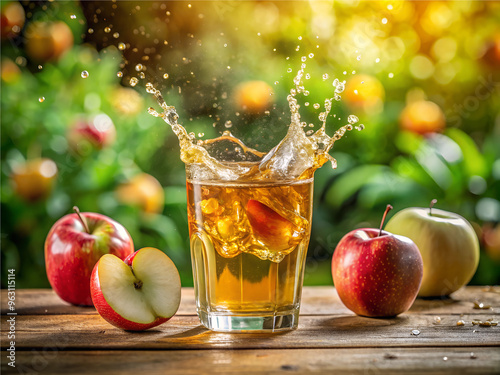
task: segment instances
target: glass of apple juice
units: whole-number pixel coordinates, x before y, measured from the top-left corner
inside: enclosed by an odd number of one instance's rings
[[[203,325],[214,331],[260,331],[271,332],[295,329],[297,325],[306,256],[311,229],[313,178],[269,181],[258,178],[238,179],[234,181],[223,181],[204,178],[203,165],[186,164],[189,232],[197,311]],[[252,168],[251,163],[246,166]]]

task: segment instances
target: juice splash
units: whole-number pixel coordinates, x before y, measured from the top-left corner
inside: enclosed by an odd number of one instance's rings
[[[325,100],[324,110],[319,116],[321,127],[318,131],[305,130],[307,123],[301,121],[297,96],[301,94],[308,96],[302,81],[306,65],[304,56],[300,69],[294,79],[294,86],[287,98],[291,114],[291,122],[287,134],[271,151],[264,153],[248,147],[228,131],[216,139],[196,141],[179,123],[175,108],[166,104],[158,90],[148,83],[147,92],[154,95],[162,109],[161,114],[150,108],[149,113],[163,119],[172,129],[179,139],[182,160],[186,165],[187,196],[190,243],[197,308],[202,323],[208,328],[221,331],[246,330],[269,330],[294,329],[297,325],[305,262],[311,231],[313,184],[314,171],[330,160],[335,168],[337,163],[328,153],[333,146],[358,121],[354,115],[348,118],[349,123],[338,130],[331,137],[326,134],[326,121],[334,100],[339,100],[345,83],[334,80],[334,97]],[[218,148],[223,150],[223,155],[217,155]]]
[[[328,153],[336,141],[342,138],[346,131],[352,130],[357,119],[354,115],[349,116],[348,124],[341,127],[330,137],[326,132],[326,121],[334,100],[340,100],[340,94],[344,89],[344,83],[335,78],[333,85],[335,89],[333,97],[325,100],[324,111],[320,113],[319,118],[322,124],[319,130],[308,135],[304,129],[308,123],[301,122],[300,109],[297,98],[299,94],[308,94],[303,84],[303,78],[306,65],[304,55],[301,66],[294,79],[295,87],[291,89],[287,98],[291,115],[291,123],[285,137],[267,154],[248,147],[240,140],[227,131],[215,139],[195,142],[194,136],[189,135],[185,128],[178,123],[178,116],[174,106],[168,106],[162,97],[161,92],[150,83],[146,85],[147,92],[154,95],[162,109],[161,114],[151,107],[148,111],[154,116],[162,118],[172,129],[179,139],[182,161],[187,164],[198,164],[203,166],[195,177],[199,179],[210,180],[235,181],[280,181],[313,178],[314,171],[324,165],[327,161],[331,161],[332,167],[336,169],[336,160]],[[222,141],[227,141],[233,144],[235,155],[234,162],[222,161],[209,153],[210,146]],[[359,125],[356,129],[361,130],[363,126]]]

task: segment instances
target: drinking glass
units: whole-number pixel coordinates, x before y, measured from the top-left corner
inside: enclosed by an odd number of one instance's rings
[[[197,164],[186,164],[188,215],[191,253],[197,311],[202,324],[210,330],[226,332],[272,332],[296,329],[298,322],[306,255],[310,236],[312,211],[313,178],[305,179],[270,181],[262,180],[224,181],[211,179],[207,173],[199,172],[204,166]]]

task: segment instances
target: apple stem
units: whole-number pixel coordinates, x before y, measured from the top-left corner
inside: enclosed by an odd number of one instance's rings
[[[381,236],[382,234],[382,230],[385,220],[386,216],[389,211],[393,209],[393,207],[389,204],[388,204],[382,218],[381,222],[378,236]]]
[[[432,199],[430,203],[429,210],[429,216],[432,216],[432,210],[433,206],[437,203],[437,199]]]
[[[134,282],[134,285],[135,289],[141,289],[143,285],[142,281],[138,280],[139,281]]]
[[[78,216],[83,225],[86,232],[90,234],[90,232],[87,221],[86,220],[82,215],[78,207],[76,206],[74,206],[73,209]]]

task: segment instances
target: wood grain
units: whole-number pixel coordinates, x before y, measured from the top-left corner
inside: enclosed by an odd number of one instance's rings
[[[382,347],[467,346],[471,347],[484,346],[500,346],[500,326],[490,327],[473,326],[471,322],[478,316],[468,314],[460,318],[467,322],[465,326],[457,327],[457,315],[441,315],[441,323],[436,324],[433,316],[410,314],[405,314],[392,319],[372,319],[353,315],[305,316],[300,317],[298,329],[293,332],[269,334],[250,333],[246,334],[228,334],[211,332],[201,326],[196,316],[176,316],[165,324],[142,333],[128,332],[113,327],[97,315],[50,315],[18,316],[16,327],[17,349],[59,347],[67,349],[193,349],[226,348],[252,349],[263,348],[331,348],[354,347]],[[8,330],[7,317],[2,317],[2,330]],[[494,314],[480,319],[499,319]],[[420,334],[416,336],[411,334],[412,330],[419,330]],[[8,343],[2,342],[2,349]]]
[[[370,349],[361,348],[357,349],[278,349],[270,351],[261,349],[253,350],[217,350],[135,351],[42,351],[18,352],[16,362],[17,368],[13,369],[2,363],[2,374],[16,374],[20,372],[27,374],[104,374],[108,375],[135,374],[190,374],[194,375],[211,374],[252,374],[317,373],[366,374],[424,374],[431,375],[453,373],[498,374],[500,370],[500,351],[496,348],[475,348],[471,358],[471,350],[467,348],[398,348],[384,349],[380,348]]]
[[[480,287],[476,286],[464,288],[454,293],[451,298],[430,300],[417,299],[408,313],[427,314],[459,314],[472,311],[476,314],[488,315],[493,311],[500,311],[500,287]],[[51,289],[28,289],[18,291],[16,297],[16,310],[18,314],[26,315],[47,314],[97,314],[94,308],[73,306],[63,301]],[[350,312],[341,302],[334,288],[330,287],[304,287],[302,299],[301,315],[316,315],[349,314]],[[183,288],[181,304],[177,315],[195,315],[196,313],[193,288]],[[4,315],[7,311],[7,290],[1,290],[1,314]],[[475,301],[479,301],[492,306],[492,310],[471,310]]]
[[[297,373],[386,374],[414,373],[441,374],[452,372],[486,374],[500,374],[500,326],[482,327],[472,324],[473,320],[500,320],[500,295],[498,288],[468,287],[453,294],[453,298],[444,300],[429,300],[417,299],[410,311],[392,319],[372,319],[357,316],[345,308],[332,287],[304,287],[299,328],[293,332],[269,334],[227,334],[208,331],[200,323],[195,311],[193,288],[183,288],[181,305],[178,313],[167,323],[146,332],[126,332],[111,326],[98,315],[94,308],[73,306],[63,302],[52,290],[16,290],[16,369],[7,366],[5,354],[1,356],[2,373],[51,374],[125,374],[136,373],[163,374],[264,373],[268,374]],[[1,347],[5,350],[10,342],[4,338],[9,328],[6,291],[2,289]],[[473,309],[474,300],[492,307],[484,310]],[[465,326],[457,326],[457,320],[465,320]],[[419,336],[412,335],[412,330],[419,330]]]

